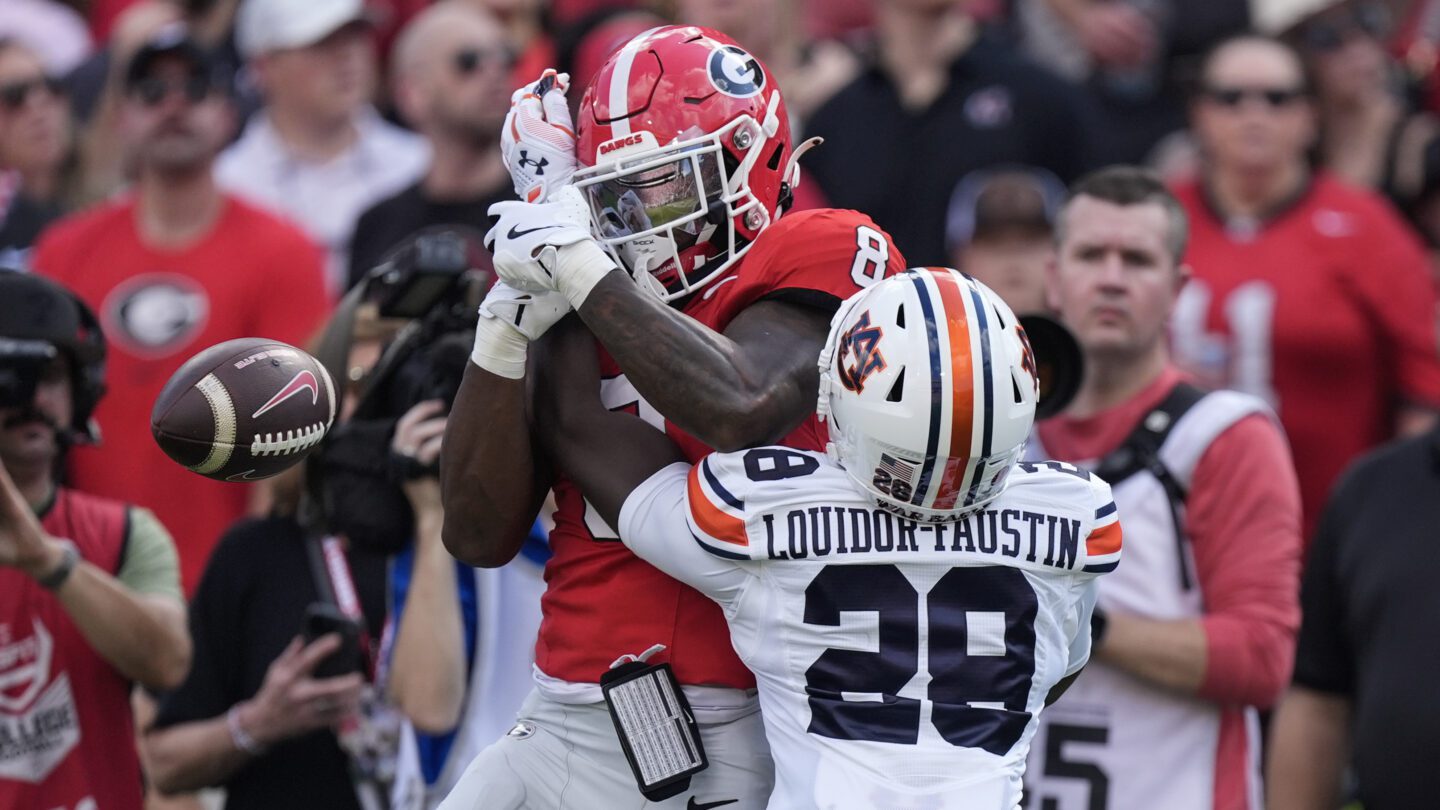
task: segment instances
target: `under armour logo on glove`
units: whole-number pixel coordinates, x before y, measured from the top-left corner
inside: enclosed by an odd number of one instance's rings
[[[565,98],[569,83],[569,75],[548,68],[539,80],[516,91],[512,97],[512,105],[502,128],[501,149],[516,192],[522,201],[533,203],[546,202],[555,190],[568,184],[576,168],[576,139],[570,113]]]
[[[544,168],[549,162],[547,158],[541,157],[538,162],[529,158],[527,150],[521,149],[520,154],[519,165],[522,169],[527,166],[535,166],[534,175],[539,176],[544,175]]]

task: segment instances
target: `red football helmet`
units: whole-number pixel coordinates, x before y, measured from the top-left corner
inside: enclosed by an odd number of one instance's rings
[[[773,75],[755,58],[722,33],[697,26],[663,26],[638,35],[612,55],[593,78],[581,101],[577,131],[578,170],[573,182],[586,195],[601,242],[640,284],[667,301],[684,296],[709,282],[743,255],[757,235],[779,216],[789,197],[796,167],[787,112]]]

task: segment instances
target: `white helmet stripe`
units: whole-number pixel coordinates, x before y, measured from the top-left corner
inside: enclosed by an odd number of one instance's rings
[[[634,37],[624,45],[616,56],[615,68],[611,75],[607,109],[612,118],[610,125],[613,137],[618,138],[632,134],[628,117],[615,119],[617,111],[624,112],[629,110],[628,93],[631,69],[636,55],[640,52],[642,46],[649,41],[650,35],[661,29],[657,27]]]

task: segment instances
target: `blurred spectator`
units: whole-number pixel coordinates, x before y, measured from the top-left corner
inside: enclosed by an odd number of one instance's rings
[[[1434,553],[1435,526],[1440,523],[1440,430],[1372,452],[1352,467],[1336,487],[1325,512],[1307,565],[1302,592],[1303,617],[1293,683],[1273,719],[1268,775],[1270,810],[1332,810],[1341,804],[1341,779],[1350,763],[1358,780],[1358,797],[1366,810],[1394,810],[1431,806],[1440,792],[1440,778],[1430,753],[1440,748],[1440,706],[1433,698],[1434,685],[1440,677],[1440,653],[1434,643],[1433,617],[1440,615],[1440,596],[1433,584],[1440,575],[1440,557]]]
[[[797,137],[803,134],[805,121],[827,100],[856,77],[861,67],[860,61],[850,49],[832,40],[807,41],[801,28],[801,10],[796,0],[677,0],[675,18],[678,23],[709,27],[726,33],[748,50],[773,72],[779,84]]]
[[[982,36],[959,0],[883,0],[876,5],[878,54],[867,70],[824,105],[807,125],[806,134],[825,137],[824,145],[807,156],[805,164],[833,206],[864,211],[894,237],[896,243],[916,266],[945,264],[945,217],[948,200],[960,179],[972,171],[1010,162],[1044,167],[1064,179],[1073,179],[1085,165],[1087,128],[1073,88],[1010,53],[1004,45]]]
[[[1180,296],[1170,330],[1177,361],[1210,387],[1227,387],[1259,396],[1276,409],[1291,443],[1300,480],[1307,543],[1333,480],[1352,458],[1387,438],[1428,428],[1440,403],[1440,370],[1435,331],[1435,299],[1426,258],[1413,234],[1380,197],[1310,169],[1306,155],[1315,138],[1315,116],[1298,55],[1276,40],[1247,35],[1225,42],[1208,58],[1192,113],[1192,128],[1203,157],[1200,179],[1176,190],[1190,217],[1193,237],[1186,257],[1195,275]]]
[[[981,281],[999,294],[1018,315],[1047,312],[1046,276],[1054,255],[1053,228],[1056,213],[1065,195],[1065,188],[1050,172],[1024,167],[974,172],[962,180],[952,197],[947,215],[946,235],[953,266]]]
[[[389,763],[359,759],[355,746],[373,735],[376,706],[369,683],[385,618],[385,559],[339,538],[307,529],[294,516],[243,520],[228,530],[211,558],[191,604],[191,630],[195,640],[195,662],[182,687],[162,697],[156,721],[146,732],[144,744],[154,783],[162,793],[224,786],[227,810],[367,810],[384,805],[374,777]],[[336,609],[360,624],[358,657],[338,656],[342,639],[336,632],[309,639],[307,615],[316,605]],[[376,357],[373,345],[358,343],[351,352],[348,365],[370,366]],[[348,418],[354,400],[347,395],[337,426]],[[291,503],[278,511],[293,515],[297,511]],[[335,667],[329,674],[316,674],[319,667]],[[311,464],[305,473],[316,474],[319,465]]]
[[[262,90],[266,107],[250,119],[240,139],[223,153],[215,168],[220,185],[293,219],[327,250],[327,280],[333,293],[343,288],[348,272],[348,249],[358,216],[372,204],[403,189],[420,178],[430,157],[428,148],[420,137],[387,123],[368,105],[374,91],[376,65],[372,31],[361,0],[243,0],[236,19],[236,42]]]
[[[91,51],[91,39],[83,18],[70,5],[54,0],[5,0],[4,13],[0,15],[0,40],[13,39],[21,42],[40,58],[45,73],[52,76],[62,76],[80,64]]]
[[[400,35],[394,57],[395,101],[404,118],[429,141],[432,157],[423,179],[403,191],[372,206],[359,217],[351,245],[348,287],[357,284],[392,247],[414,232],[434,225],[463,225],[484,232],[490,204],[513,197],[511,182],[499,149],[500,128],[509,109],[512,54],[508,49],[504,31],[490,14],[460,0],[445,0],[420,14]]]
[[[1200,56],[1218,40],[1244,31],[1248,26],[1250,1],[1244,0],[1212,0],[1203,3],[1178,0],[1015,0],[1017,25],[1024,53],[1082,86],[1094,112],[1092,155],[1097,164],[1136,163],[1145,158],[1163,137],[1185,127],[1184,88],[1192,78]]]
[[[1300,506],[1294,470],[1282,435],[1263,401],[1235,392],[1206,392],[1188,383],[1170,362],[1164,329],[1189,272],[1180,262],[1188,230],[1184,210],[1154,174],[1119,166],[1080,180],[1059,217],[1052,301],[1084,350],[1085,374],[1080,391],[1065,414],[1039,423],[1028,457],[1073,462],[1110,481],[1126,532],[1126,560],[1100,583],[1092,631],[1094,655],[1066,696],[1042,715],[1026,773],[1032,808],[1135,810],[1259,810],[1257,710],[1277,699],[1289,675],[1298,616]]]
[[[1412,113],[1402,92],[1401,73],[1386,51],[1384,40],[1391,27],[1387,8],[1378,0],[1324,0],[1312,13],[1286,25],[1287,39],[1297,45],[1313,82],[1319,123],[1319,157],[1321,165],[1346,182],[1380,191],[1422,228],[1421,204],[1440,187],[1440,122],[1432,113]],[[1432,244],[1440,244],[1440,229],[1423,233]]]
[[[519,709],[533,687],[534,645],[541,617],[540,598],[545,588],[542,571],[549,552],[539,524],[516,558],[501,568],[475,569],[456,561],[445,549],[440,535],[443,518],[438,477],[429,474],[406,483],[405,492],[417,518],[414,545],[397,556],[393,564],[392,618],[396,631],[390,655],[389,695],[410,721],[401,745],[393,805],[398,810],[436,808],[477,754],[513,727]],[[394,452],[429,468],[437,461],[445,423],[443,402],[427,402],[411,410],[396,426]]]
[[[222,531],[245,511],[251,487],[205,480],[167,460],[146,429],[151,405],[168,378],[197,351],[227,339],[256,335],[302,344],[324,315],[326,303],[318,251],[298,230],[218,190],[212,175],[214,157],[234,127],[234,115],[205,56],[193,42],[170,30],[138,52],[129,67],[120,124],[139,174],[133,192],[61,221],[40,237],[34,256],[35,270],[68,284],[97,311],[112,345],[109,385],[113,394],[96,413],[105,433],[103,446],[78,448],[70,460],[71,480],[80,488],[150,506],[175,532],[187,591],[195,585],[209,552]]]
[[[511,87],[517,87],[555,65],[556,51],[552,33],[545,28],[544,0],[465,0],[495,16],[506,29],[508,42],[518,57],[511,77]]]
[[[233,78],[232,92],[243,118],[259,106],[258,97],[249,83],[239,80],[241,61],[235,49],[231,33],[234,15],[240,0],[143,0],[126,9],[119,19],[110,38],[64,78],[75,115],[81,123],[89,123],[102,104],[107,90],[113,86],[117,96],[123,88],[123,71],[134,51],[166,25],[182,22],[189,28],[192,38],[207,50],[219,69]]]
[[[104,390],[105,342],[92,314],[60,285],[33,275],[0,270],[0,368],[6,372],[0,395],[0,684],[5,684],[0,716],[0,806],[12,810],[98,807],[137,810],[142,806],[142,779],[133,739],[130,693],[135,682],[152,689],[174,688],[184,677],[192,657],[174,545],[151,511],[55,484],[65,447],[91,438],[89,414]]]
[[[66,160],[70,153],[71,135],[67,108],[56,83],[46,71],[36,54],[17,41],[0,39],[0,253],[29,248],[44,226],[61,215],[60,193]]]

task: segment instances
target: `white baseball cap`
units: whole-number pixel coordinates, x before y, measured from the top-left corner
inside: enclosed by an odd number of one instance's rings
[[[1340,4],[1343,0],[1251,0],[1250,5],[1252,19],[1255,29],[1264,34],[1271,36],[1283,35],[1296,25],[1321,12]]]
[[[248,59],[272,51],[313,45],[347,24],[358,21],[370,21],[362,0],[243,0],[237,13],[235,25],[236,46],[242,56]]]

